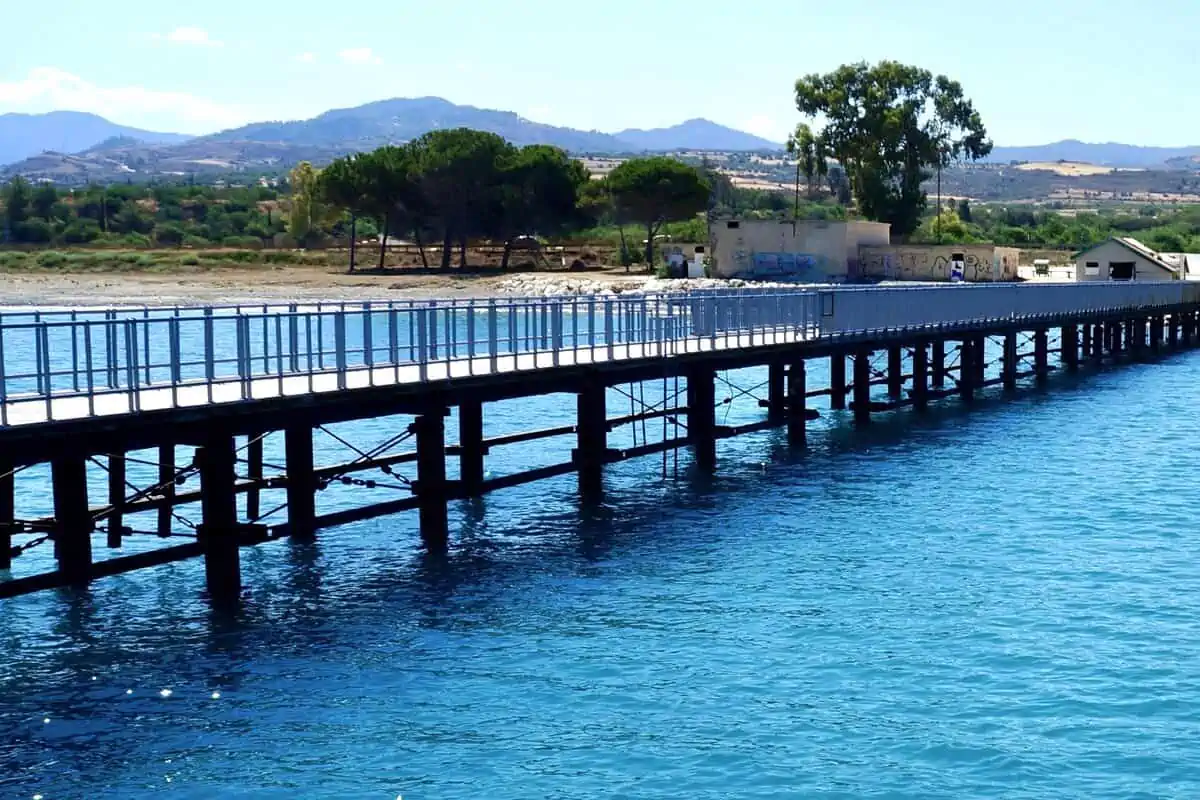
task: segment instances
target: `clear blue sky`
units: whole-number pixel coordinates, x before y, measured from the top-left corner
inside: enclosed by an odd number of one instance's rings
[[[790,90],[797,76],[852,61],[894,58],[960,79],[998,144],[1037,144],[1064,138],[1157,145],[1200,145],[1200,3],[1195,0],[1012,0],[1002,3],[938,0],[845,0],[838,2],[614,0],[599,5],[551,0],[359,0],[343,4],[305,0],[209,0],[203,2],[60,0],[50,6],[23,0],[0,0],[0,27],[10,32],[0,50],[0,111],[39,112],[58,108],[96,111],[120,123],[198,134],[262,119],[295,119],[388,97],[438,95],[455,102],[515,111],[540,122],[599,130],[661,126],[700,116],[781,140],[798,120]]]

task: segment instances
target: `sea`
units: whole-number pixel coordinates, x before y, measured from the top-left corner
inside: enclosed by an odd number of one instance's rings
[[[783,432],[759,432],[720,442],[715,474],[698,473],[687,450],[608,467],[603,503],[581,506],[573,476],[550,479],[452,505],[450,552],[438,556],[421,549],[415,512],[324,530],[313,545],[282,541],[243,550],[245,596],[236,610],[215,610],[204,597],[202,563],[184,562],[101,580],[85,591],[49,591],[0,602],[0,797],[28,800],[190,798],[439,800],[445,798],[1134,798],[1200,798],[1200,568],[1195,465],[1200,353],[1054,375],[1046,386],[985,394],[969,408],[949,398],[921,416],[908,409],[881,414],[863,428],[820,398],[806,451],[789,449]],[[574,400],[555,395],[488,406],[488,434],[570,423]],[[546,440],[498,450],[487,463],[493,475],[564,460],[572,442]],[[724,376],[725,421],[761,419],[752,398],[766,376],[751,369]],[[339,437],[363,449],[400,430],[398,422],[375,420],[338,427]],[[398,496],[381,484],[344,487],[321,510]],[[644,394],[610,392],[612,414],[674,394],[670,382]],[[44,476],[19,480],[18,506],[46,506]],[[51,564],[43,548],[24,557],[22,570]],[[330,464],[337,441],[326,438],[317,459]],[[665,436],[658,419],[632,435]]]

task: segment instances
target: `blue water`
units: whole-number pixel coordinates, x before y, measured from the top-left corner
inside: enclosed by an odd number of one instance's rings
[[[243,552],[247,602],[233,617],[212,612],[201,597],[202,566],[194,561],[101,581],[87,594],[45,593],[0,603],[0,798],[566,798],[585,797],[1192,798],[1200,796],[1200,566],[1195,554],[1194,416],[1189,401],[1200,381],[1200,355],[1054,378],[1048,392],[1027,388],[1011,400],[989,395],[968,412],[949,400],[923,419],[900,411],[857,431],[838,413],[814,423],[809,454],[790,454],[778,432],[721,442],[716,477],[696,476],[689,459],[651,457],[610,468],[606,506],[582,510],[570,476],[509,490],[453,507],[454,544],[448,559],[428,557],[417,548],[414,513],[326,531],[315,546],[280,542]],[[568,399],[554,397],[508,403],[490,416],[488,432],[550,425],[571,415]],[[566,444],[537,443],[488,463],[491,470],[559,460]],[[364,442],[377,439],[382,429],[346,426]],[[754,385],[753,371],[731,379]]]

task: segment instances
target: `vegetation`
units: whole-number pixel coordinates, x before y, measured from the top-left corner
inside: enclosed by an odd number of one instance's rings
[[[960,159],[977,160],[993,149],[981,119],[957,81],[913,67],[886,60],[872,67],[864,63],[845,65],[826,75],[811,74],[796,82],[796,106],[804,116],[825,121],[822,129],[815,135],[807,125],[800,125],[790,144],[800,153],[802,165],[808,160],[807,174],[815,174],[820,153],[828,152],[845,168],[859,211],[869,219],[891,223],[894,235],[906,236],[917,228],[927,200],[922,186],[932,172]]]

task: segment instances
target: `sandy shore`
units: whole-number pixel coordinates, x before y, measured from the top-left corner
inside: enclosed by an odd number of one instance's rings
[[[531,274],[503,275],[449,275],[416,273],[348,274],[325,267],[290,266],[230,268],[182,273],[102,272],[73,273],[49,271],[0,273],[0,305],[102,306],[124,304],[211,304],[332,300],[370,300],[486,297],[525,292],[527,287],[542,283],[585,282],[616,291],[640,286],[648,280],[647,276],[627,275],[622,269],[564,273],[542,273],[531,281]]]

